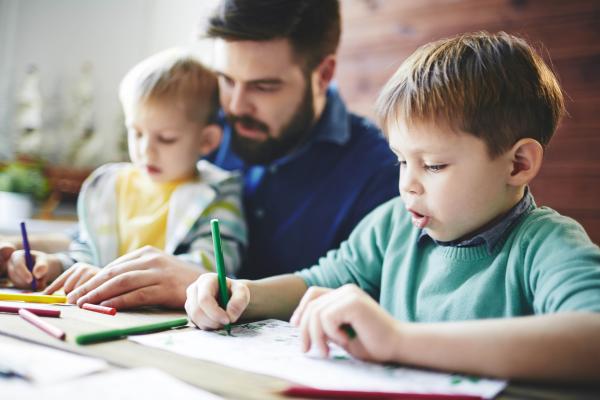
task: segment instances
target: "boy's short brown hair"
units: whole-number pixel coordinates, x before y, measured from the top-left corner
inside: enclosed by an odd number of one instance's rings
[[[122,79],[119,90],[119,96],[127,118],[131,118],[139,107],[149,102],[162,101],[171,102],[184,109],[189,119],[204,124],[215,122],[219,106],[217,76],[206,67],[190,52],[180,49],[170,49],[148,57],[133,67]]]
[[[533,138],[546,147],[555,130],[561,117],[565,112],[563,96],[557,79],[542,59],[523,39],[501,32],[494,34],[479,32],[461,35],[423,45],[407,58],[384,87],[377,101],[377,111],[382,127],[386,130],[393,124],[402,121],[408,125],[423,122],[433,122],[472,134],[484,140],[492,157],[500,155],[522,138]]]

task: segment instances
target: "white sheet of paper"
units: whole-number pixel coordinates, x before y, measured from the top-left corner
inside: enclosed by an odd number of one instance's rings
[[[222,398],[184,383],[157,369],[147,368],[139,368],[135,369],[127,369],[101,373],[56,384],[40,385],[32,385],[22,381],[8,380],[0,380],[0,392],[3,399],[38,400],[65,400],[69,399],[88,400],[121,400],[142,399],[146,400],[155,399],[159,400],[172,399],[218,400]]]
[[[182,332],[167,332],[129,337],[135,342],[192,357],[206,360],[253,372],[275,376],[305,385],[321,389],[343,390],[475,395],[491,399],[506,386],[507,381],[468,377],[395,366],[368,363],[353,358],[341,348],[333,346],[330,358],[325,359],[301,353],[299,331],[287,322],[271,319],[232,327],[232,336],[228,336],[224,330],[211,332],[198,330]]]
[[[35,383],[43,383],[56,382],[81,376],[108,368],[108,364],[102,360],[78,355],[31,343],[5,338],[0,345],[0,370],[13,372]]]

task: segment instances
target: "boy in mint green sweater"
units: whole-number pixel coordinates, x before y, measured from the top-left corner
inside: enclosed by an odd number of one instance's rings
[[[383,204],[363,220],[339,249],[329,252],[317,265],[294,274],[254,281],[228,280],[232,296],[225,312],[217,303],[218,284],[215,274],[203,274],[187,291],[186,309],[191,320],[201,329],[215,329],[239,319],[288,318],[300,328],[305,352],[313,345],[327,356],[329,341],[339,344],[356,357],[377,362],[395,362],[424,367],[507,378],[583,381],[600,380],[600,251],[578,223],[546,207],[537,207],[527,186],[540,170],[544,150],[565,110],[562,93],[554,74],[524,40],[505,34],[483,33],[463,35],[423,46],[404,62],[380,94],[378,110],[392,150],[400,163],[400,197]],[[352,326],[357,337],[348,337],[346,326]]]

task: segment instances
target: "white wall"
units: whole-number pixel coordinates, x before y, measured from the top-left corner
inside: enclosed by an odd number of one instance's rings
[[[69,138],[70,133],[61,131],[61,124],[68,108],[69,96],[79,76],[82,64],[88,61],[93,64],[93,71],[96,131],[106,142],[106,158],[114,158],[114,149],[122,131],[117,91],[119,81],[130,67],[143,58],[159,50],[177,45],[192,44],[208,55],[211,49],[209,43],[196,41],[194,34],[199,24],[215,8],[216,0],[0,0],[0,158],[10,157],[12,153],[12,143],[15,138],[14,115],[16,93],[23,78],[28,65],[35,64],[41,72],[41,91],[45,99],[44,117],[47,130],[45,138],[47,149],[53,161],[59,161],[58,156],[65,146],[64,141]]]

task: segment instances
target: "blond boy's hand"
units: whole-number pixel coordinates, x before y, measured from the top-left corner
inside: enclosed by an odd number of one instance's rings
[[[42,291],[46,286],[47,282],[51,281],[57,277],[61,270],[61,262],[56,256],[37,251],[30,251],[34,264],[32,271],[30,272],[26,265],[25,254],[24,250],[17,250],[12,253],[7,268],[8,272],[8,276],[15,286],[19,288],[30,288],[33,277],[37,280],[37,289]]]
[[[386,312],[366,293],[354,285],[346,285],[336,290],[313,287],[307,291],[291,319],[292,323],[300,328],[302,341],[302,351],[307,352],[314,346],[325,358],[329,353],[328,341],[338,344],[355,357],[365,360],[377,362],[386,362],[392,360],[401,338],[401,323],[395,320]],[[344,327],[350,325],[356,334],[354,338],[350,337]]]
[[[68,294],[95,276],[100,271],[99,267],[84,263],[76,263],[57,278],[44,290],[44,294],[52,294],[63,287],[65,293]]]
[[[217,274],[211,273],[207,273],[202,275],[192,284],[187,289],[187,299],[185,304],[185,308],[189,318],[198,328],[208,330],[218,329],[222,327],[226,324],[236,322],[247,307],[250,301],[250,292],[248,287],[243,281],[227,279],[227,283],[228,289],[231,293],[230,299],[225,310],[220,307],[217,299],[219,294],[219,287]]]
[[[0,277],[4,276],[7,271],[7,266],[11,256],[15,249],[14,245],[10,243],[6,242],[0,242]]]

